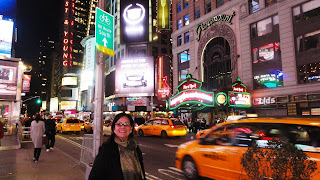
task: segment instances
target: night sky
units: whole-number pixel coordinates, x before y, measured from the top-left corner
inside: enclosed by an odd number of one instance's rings
[[[18,29],[18,41],[15,45],[16,54],[15,57],[20,58],[26,63],[31,65],[32,61],[37,60],[39,53],[39,40],[45,38],[49,36],[54,36],[58,37],[59,33],[59,26],[62,26],[62,19],[61,15],[63,14],[63,0],[17,0],[16,17],[16,26]]]

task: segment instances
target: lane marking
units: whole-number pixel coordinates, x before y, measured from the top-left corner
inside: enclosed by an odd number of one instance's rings
[[[183,171],[177,168],[173,167],[167,167],[170,169],[177,171],[181,173],[183,173]]]
[[[165,175],[177,180],[184,180],[173,176],[167,173],[171,173],[176,175],[183,176],[179,173],[171,170],[165,169],[158,169],[158,172]]]
[[[169,147],[178,147],[179,145],[166,144],[163,144]]]
[[[146,172],[145,171],[146,176],[150,177],[148,179],[152,178],[151,179],[151,180],[155,179],[156,180],[163,180],[161,179]]]

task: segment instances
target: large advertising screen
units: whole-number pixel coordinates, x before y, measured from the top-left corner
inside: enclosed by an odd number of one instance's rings
[[[62,86],[76,86],[77,84],[77,77],[63,77],[62,80]]]
[[[2,15],[6,17],[13,18],[15,18],[16,14],[16,0],[0,0],[0,15]],[[0,27],[2,27],[1,25]]]
[[[14,100],[16,99],[17,89],[17,82],[18,66],[18,62],[3,60],[0,59],[0,99],[9,99]]]
[[[154,93],[154,62],[153,57],[139,57],[135,58],[126,58],[118,59],[116,66],[116,71],[115,90],[115,94],[121,94],[144,93]]]
[[[148,41],[149,33],[149,1],[147,0],[121,0],[120,3],[120,16],[121,14],[120,23],[120,33],[121,43],[125,44],[129,43],[146,42]]]
[[[14,24],[12,21],[4,20],[0,20],[0,56],[7,57],[7,58],[11,58],[12,40],[13,36],[13,32]]]

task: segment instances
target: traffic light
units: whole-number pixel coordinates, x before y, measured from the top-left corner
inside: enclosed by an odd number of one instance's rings
[[[37,102],[37,104],[40,104],[41,103],[41,99],[38,99]]]

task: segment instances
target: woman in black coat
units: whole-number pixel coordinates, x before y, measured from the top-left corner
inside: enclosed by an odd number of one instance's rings
[[[145,180],[145,174],[143,162],[142,153],[139,147],[133,138],[133,133],[134,123],[130,114],[120,113],[115,118],[112,123],[111,127],[112,131],[111,137],[104,143],[100,146],[98,155],[96,157],[91,171],[89,176],[89,180]]]

